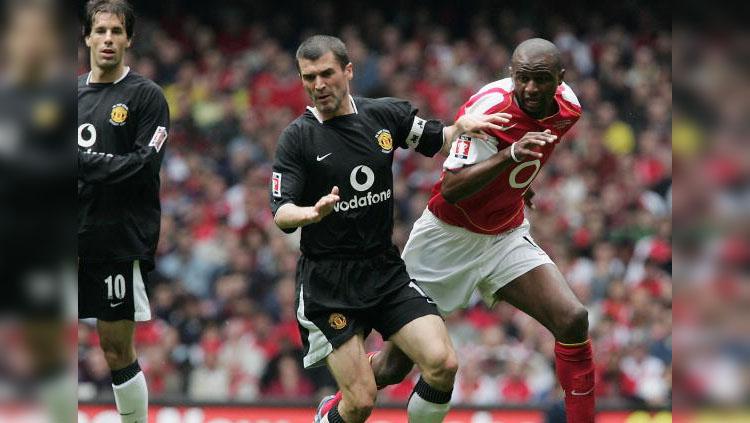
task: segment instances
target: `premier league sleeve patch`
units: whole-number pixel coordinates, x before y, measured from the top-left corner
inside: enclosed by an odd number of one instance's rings
[[[449,155],[444,163],[443,168],[447,170],[455,170],[470,165],[478,163],[487,159],[497,152],[496,141],[491,139],[486,141],[482,139],[463,134],[453,141]]]
[[[272,195],[275,197],[281,197],[281,182],[282,174],[278,172],[273,172],[272,177]]]
[[[158,126],[153,135],[149,145],[155,148],[159,152],[162,147],[168,136],[166,128],[162,126]]]

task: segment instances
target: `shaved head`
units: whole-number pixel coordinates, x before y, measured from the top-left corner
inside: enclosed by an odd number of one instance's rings
[[[552,42],[539,38],[534,38],[525,41],[518,45],[513,53],[511,63],[511,74],[514,84],[514,93],[517,101],[521,108],[530,116],[537,119],[541,119],[549,116],[559,110],[554,98],[557,87],[562,83],[565,71],[562,66],[560,51]]]
[[[512,63],[524,63],[550,60],[548,63],[553,65],[560,70],[562,65],[560,52],[557,47],[550,41],[540,38],[533,38],[520,43],[513,52],[512,59]]]

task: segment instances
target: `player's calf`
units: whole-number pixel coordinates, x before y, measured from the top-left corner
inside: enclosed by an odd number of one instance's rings
[[[386,342],[382,350],[371,354],[370,361],[378,389],[380,389],[386,386],[400,383],[406,378],[413,368],[415,363],[391,342]]]

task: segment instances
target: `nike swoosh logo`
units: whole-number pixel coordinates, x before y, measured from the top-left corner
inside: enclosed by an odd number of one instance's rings
[[[316,156],[317,161],[321,161],[328,157],[328,156],[332,154],[333,153],[329,153],[323,156]]]
[[[110,307],[113,308],[117,307],[118,306],[123,304],[125,302],[121,302],[114,304],[110,304]]]
[[[575,390],[571,391],[571,394],[575,396],[584,396],[590,394],[594,389],[595,388],[591,388],[589,391],[582,393],[576,392]]]
[[[501,131],[505,132],[506,131],[507,131],[512,128],[516,126],[518,124],[513,124],[513,125],[505,127],[501,127],[500,130]]]

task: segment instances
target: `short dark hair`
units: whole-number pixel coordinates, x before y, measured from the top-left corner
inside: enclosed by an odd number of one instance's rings
[[[84,36],[88,36],[91,34],[94,18],[97,13],[111,13],[121,18],[124,22],[125,29],[128,39],[132,38],[135,22],[135,16],[132,6],[125,0],[89,0],[86,6],[86,14],[84,24]]]
[[[316,60],[328,52],[332,52],[337,61],[343,69],[350,61],[345,44],[337,37],[326,35],[315,35],[306,39],[298,48],[295,55],[298,73],[300,70],[299,63],[299,59]]]

